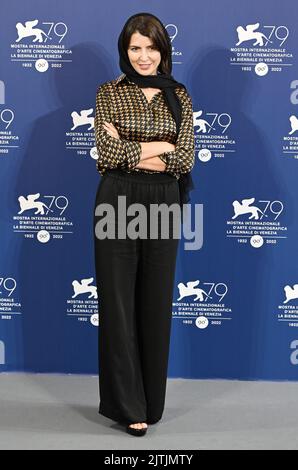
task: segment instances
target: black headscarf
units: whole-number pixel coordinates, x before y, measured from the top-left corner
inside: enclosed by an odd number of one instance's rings
[[[172,48],[170,38],[166,29],[160,20],[154,15],[150,13],[138,13],[128,18],[121,32],[118,40],[119,62],[120,69],[125,73],[128,78],[142,88],[150,87],[164,90],[165,100],[170,111],[176,123],[177,131],[177,139],[181,125],[181,118],[182,114],[181,103],[178,96],[174,91],[175,87],[180,86],[186,88],[184,84],[177,82],[171,74],[161,73],[157,73],[157,75],[141,75],[134,69],[130,62],[127,52],[124,47],[123,38],[126,28],[131,19],[143,15],[154,17],[160,24],[164,32],[168,47],[168,61],[171,72],[172,70]],[[180,194],[180,205],[181,205],[190,201],[189,191],[194,189],[194,184],[190,172],[185,174],[181,174],[178,181]]]

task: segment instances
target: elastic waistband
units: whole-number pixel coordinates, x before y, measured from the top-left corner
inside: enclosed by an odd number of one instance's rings
[[[103,177],[111,177],[123,180],[144,183],[162,183],[178,181],[175,176],[168,173],[148,173],[133,171],[129,173],[123,170],[117,168],[115,169],[109,169],[105,171]]]

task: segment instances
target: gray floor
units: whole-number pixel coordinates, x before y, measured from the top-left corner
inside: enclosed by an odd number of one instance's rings
[[[1,373],[0,378],[0,449],[103,449],[116,451],[122,449],[162,449],[166,450],[203,449],[298,449],[298,382],[252,382],[244,381],[168,379],[165,411],[161,422],[149,427],[146,435],[138,438],[127,434],[119,424],[98,414],[98,380],[96,376],[47,374]]]

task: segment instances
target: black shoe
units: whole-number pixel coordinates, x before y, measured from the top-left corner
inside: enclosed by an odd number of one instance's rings
[[[135,436],[144,436],[146,433],[148,428],[144,428],[140,429],[133,428],[129,425],[127,425],[126,429],[127,433],[131,434]]]
[[[147,419],[146,423],[151,425],[156,423],[160,421],[160,417],[159,419],[153,420],[149,420]]]

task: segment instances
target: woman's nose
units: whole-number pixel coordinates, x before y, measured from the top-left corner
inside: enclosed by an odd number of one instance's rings
[[[143,61],[147,60],[148,56],[148,53],[146,52],[142,52],[140,57],[142,60]]]

